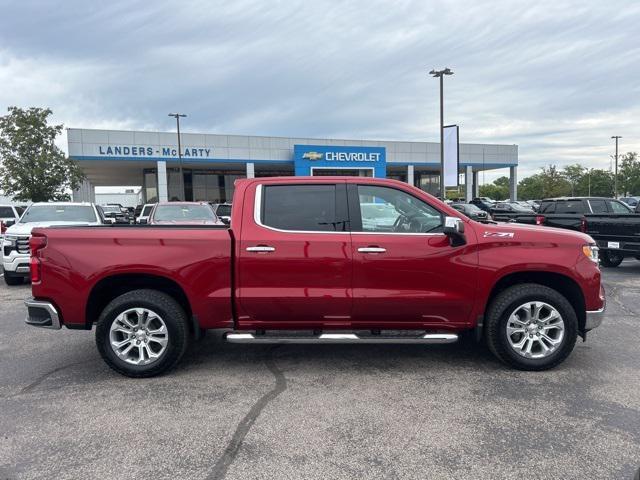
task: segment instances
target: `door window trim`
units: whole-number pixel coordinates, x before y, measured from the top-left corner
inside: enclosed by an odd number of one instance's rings
[[[304,230],[290,230],[278,228],[263,224],[261,216],[262,208],[263,188],[264,184],[258,184],[256,188],[254,204],[254,222],[259,226],[266,229],[278,232],[286,233],[307,234],[329,234],[333,235],[338,234],[351,234],[348,210],[347,211],[347,229],[343,231],[326,231]],[[343,183],[330,182],[324,183],[316,183],[292,184],[287,183],[285,184],[270,183],[269,186],[301,186],[308,185],[332,185],[336,187],[336,193],[339,195],[338,189],[340,185],[346,185]]]

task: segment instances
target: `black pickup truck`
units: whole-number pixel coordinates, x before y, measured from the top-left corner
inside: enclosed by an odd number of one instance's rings
[[[543,200],[537,213],[516,215],[510,221],[520,223],[542,225],[579,231],[589,234],[596,242],[600,250],[600,257],[602,265],[606,267],[617,267],[625,257],[634,257],[640,260],[640,216],[623,203],[614,199],[598,197],[565,197]]]

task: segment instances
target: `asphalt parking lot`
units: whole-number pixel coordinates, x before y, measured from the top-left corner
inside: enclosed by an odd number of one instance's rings
[[[30,294],[30,286],[8,287],[0,280],[0,479],[59,478],[326,479],[330,478],[539,479],[632,479],[640,463],[640,261],[625,261],[620,268],[604,272],[609,307],[603,326],[590,334],[588,343],[579,343],[569,360],[552,372],[528,373],[510,370],[496,362],[484,348],[469,342],[439,346],[252,346],[223,344],[213,335],[192,346],[178,368],[165,376],[142,380],[124,378],[107,368],[96,351],[92,332],[39,330],[24,326],[22,299]]]

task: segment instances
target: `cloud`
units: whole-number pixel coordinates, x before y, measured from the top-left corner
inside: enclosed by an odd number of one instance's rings
[[[55,120],[71,127],[172,130],[173,124],[167,113],[175,110],[189,114],[183,123],[185,131],[314,137],[422,140],[438,140],[438,84],[426,73],[433,67],[450,66],[456,73],[445,81],[446,122],[460,124],[462,142],[519,144],[521,178],[549,163],[608,167],[612,146],[611,135],[622,135],[621,151],[640,150],[640,43],[636,32],[640,21],[640,4],[633,1],[441,1],[281,1],[267,2],[240,0],[233,2],[187,1],[112,1],[105,4],[72,0],[51,8],[49,2],[3,2],[0,23],[0,106],[49,106],[55,111]]]

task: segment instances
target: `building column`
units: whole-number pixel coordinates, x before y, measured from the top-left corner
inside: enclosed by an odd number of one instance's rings
[[[510,201],[517,201],[517,166],[511,166],[510,169],[509,185],[509,189]]]
[[[472,166],[465,166],[465,201],[470,202],[473,198],[473,184],[474,174]]]
[[[164,202],[168,201],[168,187],[167,178],[166,161],[157,161],[157,176],[158,198],[158,202]]]
[[[474,171],[473,174],[473,198],[479,197],[480,195],[479,175],[479,171]]]
[[[246,166],[246,178],[255,178],[255,164],[253,163],[247,163]]]
[[[407,182],[409,185],[414,186],[415,182],[414,177],[415,179],[414,170],[414,165],[408,165],[407,170]]]
[[[72,198],[74,202],[95,202],[95,189],[88,180],[84,179],[78,188],[72,192]]]

